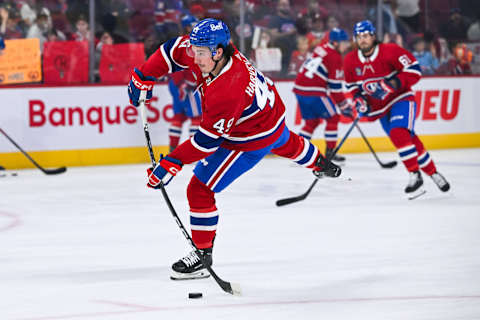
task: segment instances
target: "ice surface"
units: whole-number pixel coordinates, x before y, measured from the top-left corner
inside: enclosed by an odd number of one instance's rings
[[[20,171],[18,177],[0,177],[0,320],[90,319],[108,320],[193,319],[340,319],[371,320],[480,319],[480,150],[431,151],[441,172],[451,181],[452,191],[443,195],[428,177],[426,181],[427,195],[410,202],[402,194],[409,177],[401,164],[393,169],[380,169],[370,154],[349,155],[342,177],[351,177],[353,181],[327,179],[320,181],[305,201],[279,208],[274,205],[277,199],[299,194],[306,190],[313,178],[309,171],[295,166],[285,159],[267,158],[217,197],[220,219],[214,254],[214,268],[221,278],[242,284],[243,296],[233,297],[221,291],[212,279],[177,282],[169,280],[169,265],[189,251],[187,243],[173,220],[158,191],[148,190],[145,186],[144,165],[71,168],[63,175],[47,176],[36,170]],[[184,223],[188,225],[187,204],[185,190],[193,167],[188,165],[167,189]],[[188,292],[203,292],[203,299],[188,300]],[[392,153],[381,153],[380,157],[386,161],[398,158]]]

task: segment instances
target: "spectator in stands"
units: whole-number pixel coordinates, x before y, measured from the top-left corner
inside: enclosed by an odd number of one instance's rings
[[[448,62],[448,74],[453,75],[468,75],[472,73],[471,65],[473,54],[467,47],[465,43],[459,43],[453,48],[452,52],[453,56]]]
[[[309,32],[308,32],[306,36],[308,40],[309,44],[309,49],[313,49],[315,47],[320,43],[323,41],[327,42],[329,40],[323,40],[326,38],[327,30],[326,31],[325,15],[318,13],[314,13],[312,17],[311,18],[311,28]]]
[[[95,48],[95,81],[98,82],[100,81],[99,69],[100,65],[101,53],[104,45],[112,45],[114,44],[114,40],[112,36],[108,31],[104,31],[99,38],[99,40]]]
[[[25,37],[23,31],[17,22],[19,18],[18,13],[15,9],[9,5],[4,5],[0,7],[0,36],[4,39],[8,40],[9,39],[17,39]]]
[[[51,30],[51,26],[49,22],[49,13],[47,9],[41,11],[36,17],[35,23],[31,25],[27,33],[26,38],[38,38],[40,42],[40,49],[43,53],[43,44],[47,41],[47,37],[50,30]]]
[[[423,37],[419,37],[413,40],[413,49],[414,49],[412,53],[418,61],[420,65],[421,69],[423,75],[431,75],[435,74],[437,69],[439,65],[438,59],[434,57],[431,51],[426,50],[426,43]]]
[[[90,38],[90,33],[89,24],[86,17],[82,14],[80,14],[76,20],[75,23],[75,30],[76,30],[74,34],[72,34],[72,40],[81,41],[88,41]]]
[[[477,13],[476,19],[470,26],[467,32],[467,37],[469,41],[477,42],[480,41],[480,8]]]
[[[446,38],[449,43],[452,49],[456,43],[466,41],[467,37],[467,33],[469,26],[469,24],[466,18],[462,16],[459,8],[453,8],[450,12],[449,20],[441,25],[440,30],[441,35]]]
[[[203,6],[199,4],[195,4],[190,7],[190,10],[191,14],[199,20],[203,20],[206,16],[206,12]]]
[[[304,36],[298,36],[297,39],[297,50],[293,51],[290,59],[290,63],[288,72],[288,76],[294,77],[296,76],[299,69],[307,58],[309,53],[309,43],[308,39]]]
[[[296,45],[296,32],[295,21],[292,14],[289,0],[279,0],[276,9],[276,14],[272,16],[269,25],[270,36],[271,36],[274,46],[280,48],[282,55],[282,73],[287,75],[290,56]]]
[[[399,20],[406,26],[407,26],[410,32],[418,33],[420,30],[420,0],[396,0],[396,14]]]

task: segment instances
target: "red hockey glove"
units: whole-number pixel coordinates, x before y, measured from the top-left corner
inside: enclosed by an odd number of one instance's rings
[[[147,186],[151,188],[158,189],[160,186],[160,180],[166,186],[173,178],[182,168],[183,164],[179,160],[172,158],[168,156],[164,157],[161,154],[160,161],[152,171],[152,168],[148,168],[147,171],[148,181]]]

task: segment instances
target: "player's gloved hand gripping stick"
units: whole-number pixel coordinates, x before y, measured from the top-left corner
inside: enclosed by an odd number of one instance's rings
[[[209,264],[205,263],[205,259],[194,243],[177,214],[164,187],[164,183],[160,180],[157,185],[157,186],[161,191],[167,205],[175,221],[185,237],[195,251],[202,263],[212,276],[217,283],[222,289],[224,291],[233,295],[241,295],[241,290],[239,284],[227,282],[223,280],[217,275]],[[145,106],[147,95],[147,91],[142,90],[140,94],[139,105],[147,146],[152,164],[152,169],[157,167],[149,132],[149,126],[146,115]]]
[[[314,180],[306,192],[301,195],[293,197],[277,200],[276,205],[279,206],[283,206],[292,203],[304,200],[310,193],[318,181],[320,177],[320,176]],[[330,156],[326,161],[328,163],[332,162],[331,161],[334,157],[354,128],[357,124],[360,118],[358,116],[353,122],[351,126],[348,130],[347,132]]]

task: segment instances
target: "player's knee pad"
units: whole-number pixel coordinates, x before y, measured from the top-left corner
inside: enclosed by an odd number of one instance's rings
[[[216,210],[214,192],[211,190],[194,175],[191,180],[187,188],[187,198],[191,209],[203,209],[207,210],[211,209],[212,211]]]

